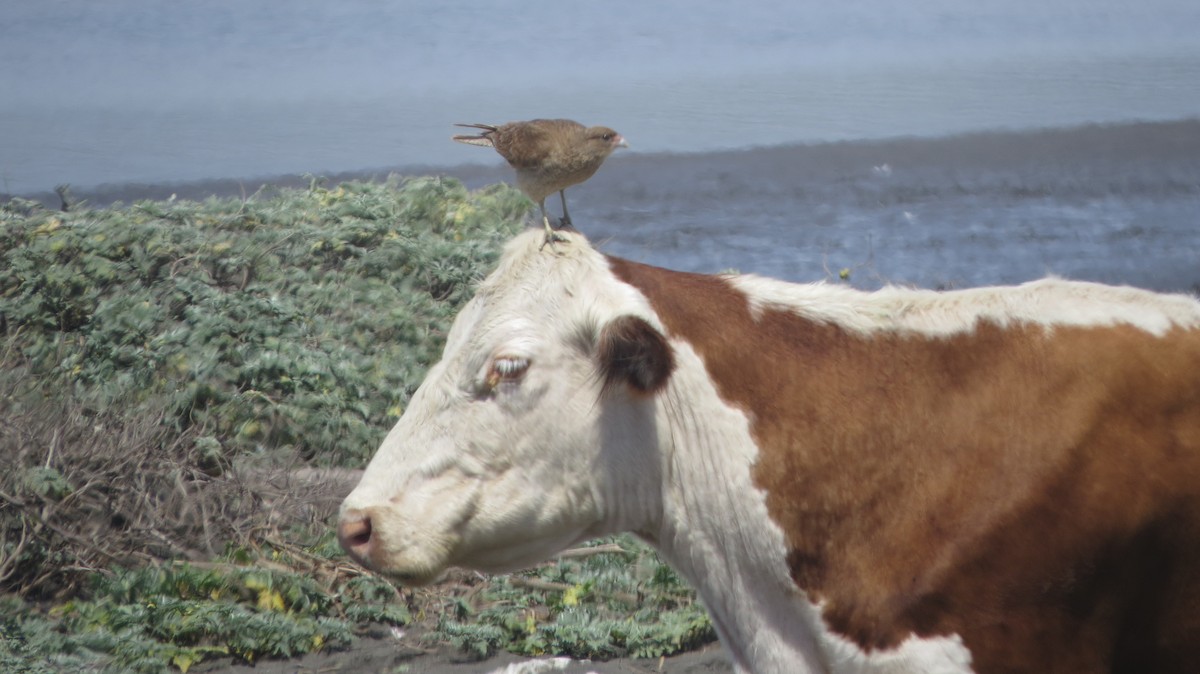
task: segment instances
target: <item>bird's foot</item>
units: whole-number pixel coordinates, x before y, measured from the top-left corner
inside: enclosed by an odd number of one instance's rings
[[[572,221],[568,215],[563,215],[559,220],[558,229],[573,229],[572,225]]]
[[[539,249],[540,252],[547,244],[550,244],[552,248],[556,242],[564,242],[568,241],[567,237],[562,236],[546,224],[545,231],[545,237],[543,242]]]

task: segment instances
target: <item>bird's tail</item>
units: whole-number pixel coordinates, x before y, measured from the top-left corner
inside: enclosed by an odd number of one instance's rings
[[[475,135],[455,135],[451,138],[458,142],[474,145],[489,147],[493,147],[493,143],[489,135],[498,130],[497,126],[485,124],[468,124],[458,123],[454,126],[481,129],[485,131],[481,134]]]

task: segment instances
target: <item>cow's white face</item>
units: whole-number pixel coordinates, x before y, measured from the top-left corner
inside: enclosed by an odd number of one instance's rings
[[[633,296],[608,273],[603,259],[589,248],[563,243],[554,251],[511,251],[455,320],[441,361],[433,368],[366,469],[361,482],[343,503],[338,535],[343,546],[360,562],[415,585],[434,581],[449,565],[503,572],[541,561],[576,541],[619,530],[638,529],[655,521],[661,475],[653,393],[665,385],[674,363],[663,335],[644,318],[627,313]],[[588,255],[593,259],[563,264],[570,255]],[[527,246],[537,238],[519,237],[512,246]]]

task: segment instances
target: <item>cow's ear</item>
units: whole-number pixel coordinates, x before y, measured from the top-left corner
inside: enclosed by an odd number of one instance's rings
[[[622,383],[636,394],[649,395],[661,390],[666,384],[675,366],[673,352],[665,336],[644,319],[630,315],[622,315],[610,321],[601,329],[597,346],[597,354],[605,392]]]

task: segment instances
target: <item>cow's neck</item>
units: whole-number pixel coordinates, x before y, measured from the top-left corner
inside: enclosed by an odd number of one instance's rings
[[[666,476],[661,530],[651,534],[663,555],[697,587],[739,672],[826,672],[819,642],[822,629],[818,610],[793,584],[788,573],[784,536],[770,520],[762,493],[752,484],[751,467],[755,452],[746,417],[720,400],[696,354],[680,344],[676,352],[681,364],[659,402],[660,418],[665,427],[663,469]]]

